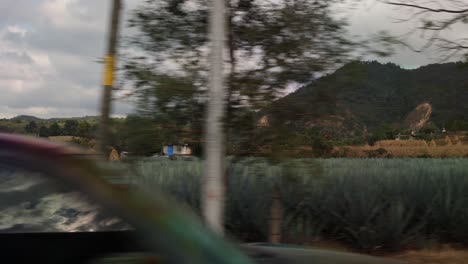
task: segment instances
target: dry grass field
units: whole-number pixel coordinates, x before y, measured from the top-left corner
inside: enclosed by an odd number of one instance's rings
[[[392,257],[396,259],[402,260],[409,264],[464,264],[468,263],[468,250],[444,249],[438,250],[430,250],[412,251],[408,251],[398,255]]]
[[[462,137],[457,136],[449,137],[448,136],[443,139],[431,140],[432,141],[416,140],[384,140],[378,141],[372,146],[367,145],[361,146],[354,146],[336,147],[334,151],[337,156],[348,157],[433,157],[437,158],[448,157],[468,157],[468,139],[466,136]]]
[[[49,139],[49,140],[57,142],[64,142],[66,143],[73,142],[74,137],[72,136],[51,136],[47,138]]]
[[[434,248],[419,250],[407,250],[402,252],[379,255],[376,256],[392,259],[400,260],[407,264],[468,264],[468,249],[455,249],[449,246],[444,245],[440,245]],[[319,241],[321,242],[311,243],[308,246],[312,248],[317,248],[330,250],[334,250],[342,252],[353,252],[362,254],[362,252],[357,252],[348,246],[341,244],[343,243],[328,241]]]
[[[80,137],[72,136],[51,136],[47,138],[51,141],[57,142],[59,143],[63,143],[75,146],[80,146],[82,150],[86,150],[85,151],[90,154],[94,154],[97,153],[95,147],[96,149],[96,141],[97,140]]]

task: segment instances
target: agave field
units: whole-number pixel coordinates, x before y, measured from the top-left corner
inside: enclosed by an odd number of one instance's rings
[[[300,159],[274,163],[258,158],[248,158],[239,160],[229,159],[227,173],[228,183],[226,206],[226,228],[233,237],[245,241],[267,241],[273,185],[280,189],[283,207],[282,228],[282,237],[284,242],[305,243],[323,240],[339,241],[359,250],[368,251],[391,251],[406,248],[417,248],[424,247],[431,243],[447,243],[461,245],[468,245],[468,159],[459,158],[449,159],[353,159],[346,158],[328,159]],[[138,176],[133,178],[136,184],[146,188],[157,186],[169,192],[198,212],[200,207],[200,181],[204,165],[198,160],[145,159],[137,162],[132,166]]]

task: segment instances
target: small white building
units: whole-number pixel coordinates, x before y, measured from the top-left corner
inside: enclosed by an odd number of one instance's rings
[[[188,156],[192,155],[192,149],[188,144],[184,144],[182,145],[164,145],[162,151],[163,155],[170,156],[176,155],[183,156]]]

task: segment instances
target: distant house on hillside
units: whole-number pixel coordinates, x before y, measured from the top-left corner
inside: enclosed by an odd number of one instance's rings
[[[395,138],[395,140],[412,140],[416,139],[417,135],[412,131],[409,135],[404,135],[403,133],[403,135],[399,133],[397,135]]]
[[[162,153],[163,155],[168,156],[178,155],[181,156],[188,156],[192,155],[192,148],[187,144],[169,144],[164,146],[163,145]]]

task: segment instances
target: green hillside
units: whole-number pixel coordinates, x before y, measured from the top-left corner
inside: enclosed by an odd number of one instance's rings
[[[262,111],[262,115],[267,115],[273,122],[294,124],[299,127],[339,128],[342,133],[349,133],[358,130],[367,130],[371,131],[386,125],[402,129],[402,125],[407,115],[420,104],[426,102],[432,105],[433,110],[430,121],[438,127],[444,126],[453,130],[468,130],[468,67],[462,63],[456,63],[434,64],[411,70],[404,69],[394,64],[383,64],[376,62],[350,62],[332,74],[321,78],[301,88],[295,92],[275,102],[267,109]]]
[[[43,120],[43,119],[33,116],[27,115],[26,115],[19,115],[17,116],[12,118],[9,120],[16,121],[25,121],[27,122],[32,121],[39,122]]]

